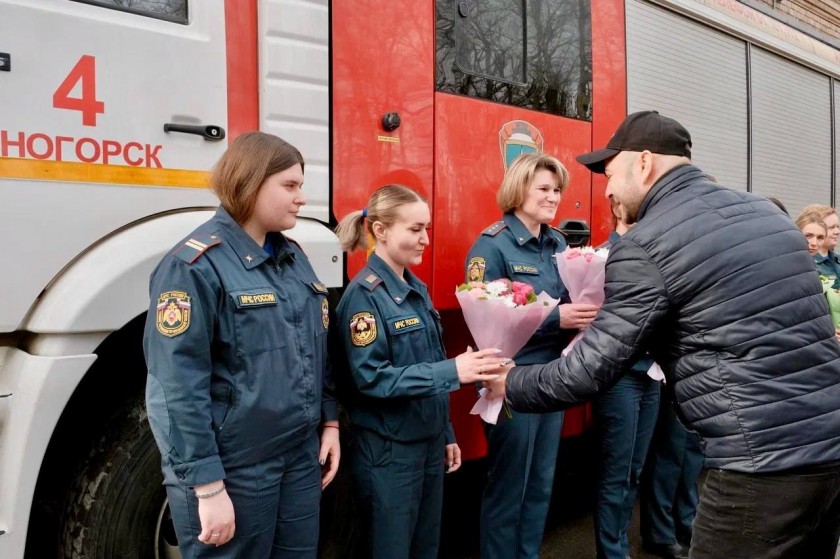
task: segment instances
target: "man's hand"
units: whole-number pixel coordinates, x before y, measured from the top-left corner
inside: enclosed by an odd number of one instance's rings
[[[507,374],[516,364],[511,360],[506,360],[506,362],[502,367],[502,373],[495,379],[486,381],[482,384],[487,390],[486,395],[488,399],[496,399],[505,397],[505,385]]]
[[[560,327],[563,329],[582,329],[589,325],[595,317],[600,307],[594,305],[569,303],[567,304],[559,305],[558,309],[560,317]]]

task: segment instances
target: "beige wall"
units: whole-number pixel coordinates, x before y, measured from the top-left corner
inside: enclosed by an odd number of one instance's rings
[[[758,0],[782,13],[783,13],[804,23],[833,38],[840,39],[840,0]]]

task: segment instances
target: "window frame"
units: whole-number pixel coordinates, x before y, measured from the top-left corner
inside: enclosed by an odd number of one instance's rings
[[[190,0],[184,0],[186,9],[186,12],[183,19],[145,10],[128,8],[116,5],[103,0],[69,0],[72,2],[89,5],[102,8],[159,20],[182,25],[190,25]]]

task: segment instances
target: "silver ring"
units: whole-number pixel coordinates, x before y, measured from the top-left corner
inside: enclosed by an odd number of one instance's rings
[[[211,533],[210,536],[212,537],[216,537],[216,538],[220,537],[221,533]]]

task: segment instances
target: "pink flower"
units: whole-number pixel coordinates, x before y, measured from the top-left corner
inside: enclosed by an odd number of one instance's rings
[[[532,286],[526,283],[513,281],[511,287],[514,294],[521,293],[526,296],[530,293],[535,292]]]
[[[513,302],[517,305],[526,305],[528,302],[528,297],[526,292],[522,291],[514,291],[513,296],[512,294]]]
[[[571,260],[576,258],[582,255],[580,250],[576,248],[569,248],[564,251],[563,255],[566,260]]]

